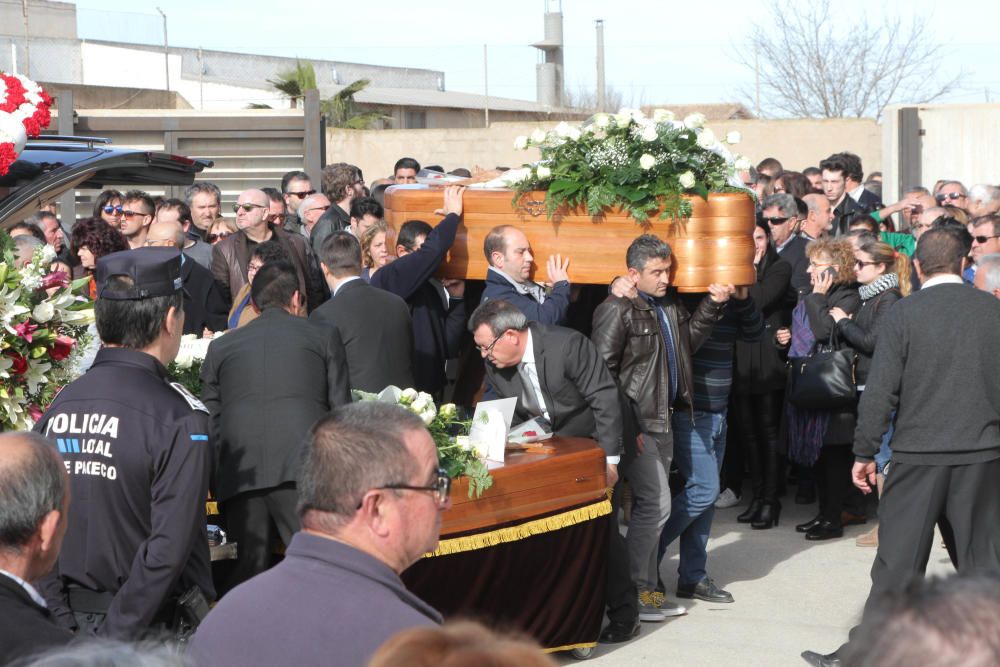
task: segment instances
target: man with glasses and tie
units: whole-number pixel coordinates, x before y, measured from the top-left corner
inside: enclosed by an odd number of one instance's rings
[[[318,266],[305,238],[301,235],[291,234],[268,222],[269,212],[269,199],[266,193],[258,189],[250,189],[241,193],[234,208],[238,230],[213,246],[212,273],[229,305],[233,304],[233,295],[237,294],[248,281],[247,269],[252,251],[259,244],[272,239],[278,241],[284,249],[299,278],[301,294],[305,294],[309,313],[328,298],[328,293],[323,285]]]
[[[281,563],[230,592],[207,616],[190,643],[189,653],[197,663],[221,667],[253,665],[365,665],[382,643],[403,629],[442,623],[440,614],[405,588],[399,574],[437,546],[443,512],[449,507],[450,478],[439,466],[435,444],[420,418],[401,407],[378,402],[360,402],[338,408],[315,424],[307,439],[299,491],[298,515],[303,529],[295,533]]]
[[[558,435],[593,438],[606,454],[607,485],[613,489],[618,480],[618,468],[623,452],[623,440],[636,435],[623,435],[622,401],[618,388],[598,348],[582,334],[572,329],[531,322],[519,308],[505,300],[492,300],[479,305],[468,323],[476,346],[485,361],[488,393],[499,398],[518,397],[514,420],[520,422],[541,418],[550,423],[552,432]],[[610,643],[626,642],[639,633],[636,588],[629,575],[628,551],[617,526],[616,512],[612,512],[609,534],[608,572],[606,599],[610,624],[601,634],[600,641]]]

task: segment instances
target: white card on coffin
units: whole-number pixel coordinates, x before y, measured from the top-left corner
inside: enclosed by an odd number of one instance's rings
[[[512,422],[517,402],[517,397],[480,402],[476,407],[470,431],[470,440],[481,454],[489,460],[503,463],[508,431]]]

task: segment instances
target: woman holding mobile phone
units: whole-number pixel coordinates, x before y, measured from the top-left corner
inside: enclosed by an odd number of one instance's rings
[[[844,502],[852,488],[850,478],[853,461],[852,444],[856,409],[802,410],[789,403],[786,407],[789,459],[802,465],[814,466],[820,511],[815,518],[796,527],[797,532],[805,533],[807,540],[823,540],[842,537],[841,513]],[[806,249],[813,292],[803,297],[793,311],[788,354],[789,358],[803,358],[813,353],[817,347],[828,342],[837,325],[829,311],[835,308],[849,316],[857,312],[861,302],[856,283],[853,248],[847,239],[823,238],[811,242]]]

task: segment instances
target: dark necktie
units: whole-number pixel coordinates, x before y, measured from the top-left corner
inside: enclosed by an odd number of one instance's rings
[[[657,314],[660,323],[660,327],[666,350],[670,384],[669,404],[672,405],[677,396],[678,386],[678,367],[677,352],[674,333],[664,309],[655,297],[647,296],[646,298]]]

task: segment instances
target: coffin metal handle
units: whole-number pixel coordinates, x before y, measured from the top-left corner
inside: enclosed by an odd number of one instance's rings
[[[520,207],[527,213],[533,217],[537,217],[545,213],[545,204],[544,200],[536,200],[523,198],[520,202]]]

